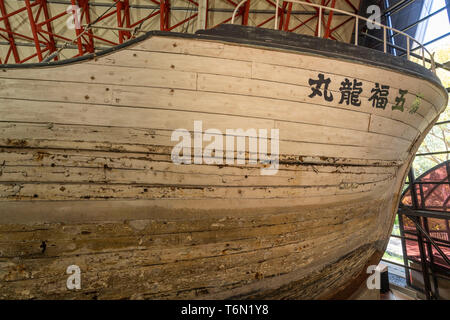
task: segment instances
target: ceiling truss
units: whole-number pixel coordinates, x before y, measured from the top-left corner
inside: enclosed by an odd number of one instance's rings
[[[195,32],[195,30],[213,28],[231,21],[233,12],[240,1],[237,0],[74,0],[0,0],[0,63],[18,63],[37,62],[62,59],[57,53],[63,48],[71,48],[70,55],[63,58],[79,56],[122,43],[134,37],[140,32],[155,30],[183,32]],[[303,29],[308,28],[310,33],[318,36],[319,9],[300,7],[288,2],[280,1],[278,30],[305,33]],[[274,28],[276,0],[248,0],[239,9],[236,16],[238,23],[260,27]],[[353,18],[341,16],[323,11],[321,20],[325,38],[338,40],[340,29],[352,30]],[[336,8],[339,2],[339,8],[355,13],[359,10],[359,0],[305,0],[308,2]],[[70,31],[70,25],[75,26]],[[205,17],[200,20],[199,15]]]

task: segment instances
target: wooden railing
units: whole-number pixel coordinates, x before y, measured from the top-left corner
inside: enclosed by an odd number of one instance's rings
[[[383,30],[383,39],[379,39],[383,44],[383,49],[384,53],[388,53],[388,45],[405,51],[407,59],[411,61],[411,56],[422,60],[423,67],[426,67],[426,62],[430,63],[432,72],[436,74],[436,68],[433,55],[425,48],[423,44],[406,33],[391,27],[382,24],[375,21],[349,12],[342,10],[324,6],[318,4],[314,4],[303,1],[293,0],[281,0],[287,2],[297,3],[308,7],[312,7],[318,9],[318,29],[317,36],[322,38],[322,15],[324,11],[336,12],[345,15],[350,16],[355,18],[355,27],[354,44],[358,47],[359,29],[359,25],[360,21],[365,21],[377,26]],[[406,38],[406,48],[401,48],[396,45],[394,46],[387,41],[387,31],[389,30],[403,36]],[[277,29],[278,23],[278,17],[279,9],[283,10],[279,5],[280,0],[276,0],[275,17],[274,29]],[[242,0],[235,9],[233,13],[231,23],[234,24],[235,17],[238,10],[247,0]],[[421,54],[419,55],[412,53],[420,48]],[[411,49],[411,45],[414,45],[414,43],[418,45],[415,48]],[[426,56],[427,53],[428,59]]]

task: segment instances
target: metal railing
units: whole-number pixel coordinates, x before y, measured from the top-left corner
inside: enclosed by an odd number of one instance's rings
[[[387,31],[389,30],[398,35],[403,35],[406,39],[406,48],[402,48],[395,45],[396,48],[406,51],[407,60],[411,60],[411,56],[418,58],[421,58],[423,66],[426,67],[426,62],[430,63],[432,72],[436,74],[436,67],[433,55],[424,46],[424,45],[406,33],[396,29],[382,24],[375,21],[349,12],[342,10],[297,0],[283,0],[281,1],[300,4],[309,7],[315,8],[318,12],[318,25],[317,36],[322,38],[322,16],[324,11],[336,12],[345,15],[350,16],[355,18],[355,29],[354,44],[358,47],[359,29],[359,22],[362,21],[368,22],[379,27],[383,30],[383,39],[378,39],[383,42],[383,49],[384,53],[388,53],[388,46],[394,47],[393,44],[388,43],[387,38]],[[278,18],[279,10],[284,10],[279,4],[280,0],[276,0],[275,17],[274,29],[277,29],[278,23]],[[234,24],[235,17],[238,10],[247,0],[243,0],[236,6],[232,16],[231,23]],[[419,55],[411,53],[416,50],[421,48],[421,54]],[[412,49],[410,45],[414,45],[415,42],[418,46]],[[430,58],[425,58],[427,53]]]

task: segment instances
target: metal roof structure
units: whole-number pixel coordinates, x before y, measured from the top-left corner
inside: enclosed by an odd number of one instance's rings
[[[122,43],[134,37],[141,32],[157,30],[192,33],[199,29],[209,29],[231,21],[233,12],[239,2],[235,0],[0,0],[0,63],[16,63],[39,62],[49,57],[62,46],[66,48],[60,58],[56,56],[50,60],[69,58],[89,53]],[[280,1],[278,12],[277,28],[285,31],[313,35],[318,35],[319,12],[317,8],[306,7],[299,4]],[[274,27],[276,4],[274,0],[248,0],[239,9],[236,15],[236,24],[270,28]],[[354,27],[354,19],[338,13],[321,12],[322,17],[321,22],[325,31],[324,36],[331,39],[347,42],[351,40]],[[360,0],[309,0],[306,2],[319,4],[353,13],[359,12]]]
[[[231,23],[233,12],[241,2],[234,0],[0,0],[0,63],[27,63],[65,59],[90,53],[123,43],[135,37],[140,33],[155,30],[174,32],[193,33],[197,30],[214,28],[222,24]],[[285,31],[318,36],[320,29],[324,30],[321,36],[334,40],[345,42],[353,41],[355,34],[355,18],[337,12],[321,11],[317,8],[280,0],[276,18],[276,0],[248,0],[236,10],[235,23],[266,28],[274,28]],[[307,3],[316,4],[368,17],[368,8],[375,4],[382,10],[382,23],[404,32],[412,37],[416,36],[418,28],[426,23],[428,19],[445,10],[449,11],[450,0],[446,0],[446,6],[427,15],[423,15],[424,10],[434,0],[306,0]],[[378,40],[383,38],[380,30],[368,30],[362,26],[358,26],[360,45],[382,50],[383,44]],[[394,32],[388,34],[388,51],[396,55],[407,54],[397,48],[405,48],[405,38]],[[442,39],[450,34],[446,33],[434,41]],[[448,70],[449,66],[437,65]]]

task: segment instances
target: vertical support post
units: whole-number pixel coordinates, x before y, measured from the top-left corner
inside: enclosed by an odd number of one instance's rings
[[[418,228],[416,228],[417,232],[417,236],[421,260],[422,272],[424,282],[426,298],[428,300],[432,299],[431,298],[431,286],[428,271],[427,264],[427,260],[423,241],[422,234]],[[409,218],[414,219],[417,224],[421,224],[420,218],[416,217],[411,217]]]
[[[82,10],[86,23],[89,24],[91,23],[90,12],[89,0],[78,0],[78,4]],[[87,45],[86,46],[86,50],[91,53],[94,53],[95,51],[94,38],[92,29],[91,29],[87,31],[88,38],[89,40]]]
[[[208,14],[209,4],[209,0],[206,0],[206,6],[205,21],[205,29],[209,28],[208,27]]]
[[[0,11],[3,17],[5,17],[3,21],[4,21],[4,25],[6,30],[8,34],[8,40],[16,63],[20,63],[20,58],[17,47],[16,46],[13,34],[12,35],[12,30],[11,26],[9,22],[9,18],[7,16],[6,18],[7,14],[6,8],[4,2],[4,0],[0,0]],[[7,63],[7,61],[4,62]]]
[[[279,4],[279,0],[276,0],[275,16],[274,28],[276,31],[278,24],[278,12]]]
[[[384,49],[384,53],[387,53],[387,30],[386,26],[383,25],[383,41]]]
[[[426,257],[424,251],[422,236],[420,231],[416,226],[418,244],[419,248],[421,262],[422,270],[422,275],[424,280],[425,292],[427,300],[431,299],[430,293],[431,287],[428,274]],[[418,203],[416,187],[414,174],[412,165],[408,174],[410,185],[410,189],[413,208],[415,210],[419,210],[419,203]],[[416,217],[410,216],[408,217],[416,223],[416,224],[420,224],[420,220]],[[421,200],[423,201],[423,197]]]
[[[49,22],[50,16],[47,4],[47,0],[41,0],[41,4],[46,22],[46,24],[47,30],[49,34],[49,54],[50,54],[56,51],[56,45],[53,34],[52,25],[50,21]],[[58,56],[56,56],[54,60],[58,60]]]
[[[25,0],[26,7],[30,25],[33,36],[34,41],[38,58],[40,62],[43,60],[42,52],[41,49],[38,36],[37,29],[36,25],[31,6],[30,1],[31,0]]]
[[[170,28],[169,24],[170,4],[170,0],[160,0],[160,30],[162,31],[166,31]]]
[[[79,56],[82,56],[84,52],[83,49],[81,36],[80,38],[81,31],[80,28],[81,23],[80,18],[82,17],[78,17],[78,10],[76,9],[77,5],[75,1],[76,0],[71,0],[72,5],[75,28],[75,30],[77,41],[78,50],[79,52]]]
[[[407,59],[409,62],[410,58],[410,37],[408,36],[406,36],[407,53]]]
[[[322,31],[322,7],[320,7],[319,10],[318,27],[318,35],[317,35],[320,39]]]
[[[408,266],[407,249],[405,237],[404,226],[403,218],[403,214],[402,214],[398,212],[397,214],[399,222],[399,227],[400,231],[402,248],[403,252],[403,261],[405,266]],[[406,280],[408,286],[411,286],[410,273],[409,268],[404,267],[405,272]]]
[[[197,26],[197,30],[205,30],[207,27],[207,20],[208,4],[208,0],[198,0],[198,13]]]
[[[434,293],[437,299],[439,299],[439,292],[438,283],[435,272],[434,263],[435,265],[434,258],[432,249],[432,245],[429,240],[426,243],[428,256],[430,260],[430,274],[433,280],[434,288]],[[428,222],[428,218],[423,218],[425,233],[426,231],[430,237],[430,235]],[[421,189],[421,195],[423,198],[423,189],[422,185],[420,185]],[[422,206],[423,208],[424,201],[422,202]],[[431,283],[430,286],[431,288]]]
[[[282,8],[277,9],[280,11],[281,15],[281,17],[278,26],[278,30],[282,30],[284,25],[285,15],[287,4],[287,2],[283,1]]]
[[[125,23],[125,27],[127,28],[131,28],[131,24],[130,9],[129,0],[123,0],[122,9],[123,7],[123,18]],[[130,39],[131,37],[132,36],[130,31],[125,31],[124,34],[126,35],[127,39]],[[122,23],[123,25],[123,22]]]
[[[289,26],[290,20],[292,9],[293,3],[291,2],[289,2],[287,11],[286,16],[286,17],[283,28],[284,31],[288,31],[289,30]]]
[[[124,0],[122,1],[117,1],[116,6],[117,25],[120,29],[121,28],[125,27],[130,28],[131,23],[130,22],[129,1],[130,0]],[[131,38],[131,33],[128,31],[120,30],[119,28],[119,43],[123,43],[125,40],[125,35],[127,38]],[[124,21],[126,25],[124,27]]]
[[[332,9],[330,9],[329,12],[327,22],[326,29],[325,33],[324,38],[328,39],[331,33],[330,31],[331,27],[331,24],[334,12]],[[334,8],[335,8],[336,0],[332,0],[332,2],[330,8]]]
[[[422,56],[423,65],[425,68],[425,51],[423,45],[421,46]]]
[[[435,52],[433,52],[430,57],[431,63],[431,67],[432,71],[436,76],[436,67],[434,58]]]
[[[116,4],[116,8],[117,24],[119,28],[123,28],[122,16],[121,15],[123,4],[121,1],[117,1]],[[124,34],[123,30],[118,29],[119,38],[119,42],[121,45],[124,41]]]
[[[359,18],[357,15],[355,23],[355,42],[354,40],[355,46],[358,46],[359,36]]]
[[[244,5],[242,17],[242,25],[248,25],[248,21],[250,5],[250,0],[247,0]]]

